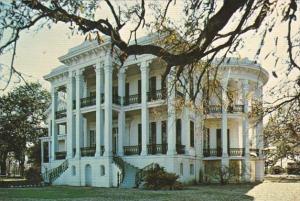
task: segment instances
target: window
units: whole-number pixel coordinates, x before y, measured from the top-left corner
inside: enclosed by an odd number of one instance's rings
[[[142,141],[142,125],[140,124],[138,124],[138,145],[140,145],[141,147]]]
[[[100,167],[100,176],[104,176],[105,174],[105,167],[106,166],[102,165]]]
[[[94,138],[96,138],[95,134],[95,130],[90,130],[90,147],[95,147],[96,143],[96,139]]]
[[[167,122],[166,121],[162,121],[161,127],[162,139],[162,144],[167,144]]]
[[[180,175],[183,176],[183,163],[180,163]]]
[[[210,149],[210,139],[209,135],[210,131],[209,128],[204,128],[204,140],[203,138],[204,143],[203,141],[204,145],[203,144],[204,148],[205,149]]]
[[[190,164],[190,175],[194,175],[194,164]]]
[[[149,144],[156,144],[156,122],[151,122],[150,125],[150,133],[149,140]]]
[[[181,145],[181,119],[177,119],[176,122],[176,143],[177,145]]]
[[[76,167],[74,166],[72,166],[72,176],[76,176]]]
[[[193,147],[194,147],[194,122],[192,121],[190,121],[190,146]]]

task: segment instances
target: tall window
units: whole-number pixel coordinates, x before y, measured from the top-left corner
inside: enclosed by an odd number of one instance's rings
[[[203,141],[204,145],[203,148],[205,149],[209,149],[210,147],[210,143],[209,132],[210,132],[209,128],[204,128],[204,134]]]
[[[90,147],[95,147],[96,143],[95,136],[95,130],[90,130]]]
[[[156,144],[156,122],[151,122],[150,125],[150,133],[149,144]]]
[[[193,147],[194,147],[194,122],[192,121],[190,121],[190,146]]]
[[[183,176],[183,163],[180,163],[180,175]]]
[[[76,176],[76,167],[74,166],[72,166],[72,176]]]
[[[138,145],[141,145],[142,143],[142,125],[140,124],[138,124]]]
[[[149,91],[150,99],[156,99],[156,77],[154,76],[155,77],[151,77],[149,81]]]
[[[194,175],[194,164],[190,164],[190,175]]]
[[[167,122],[166,121],[162,121],[161,126],[162,140],[162,144],[167,144]]]
[[[181,145],[181,119],[177,119],[176,122],[176,144]]]

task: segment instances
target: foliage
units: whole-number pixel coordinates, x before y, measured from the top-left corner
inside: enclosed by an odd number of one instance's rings
[[[267,149],[265,152],[267,159],[266,163],[270,166],[274,166],[280,159],[286,158],[291,160],[296,161],[298,156],[300,153],[300,108],[296,105],[287,105],[286,107],[281,109],[270,117],[268,122],[264,129],[264,138],[265,146]]]
[[[290,174],[300,175],[300,162],[296,162],[294,163],[288,163],[287,169],[287,173]]]
[[[15,89],[0,97],[0,106],[1,110],[0,117],[0,129],[1,153],[5,153],[9,151],[14,153],[15,158],[19,161],[21,168],[21,174],[23,174],[24,169],[25,155],[28,148],[39,141],[39,137],[45,134],[44,125],[45,116],[44,112],[45,112],[49,105],[50,96],[48,92],[42,88],[39,83],[32,83],[16,87]],[[1,157],[1,162],[6,161],[7,153],[6,156]]]
[[[202,78],[211,70],[218,71],[217,67],[212,69],[210,64],[216,57],[221,58],[220,63],[229,55],[239,55],[239,50],[255,46],[253,58],[256,59],[260,56],[274,60],[275,66],[288,61],[287,74],[291,73],[293,69],[300,70],[297,58],[300,53],[299,47],[300,35],[296,26],[299,22],[299,15],[296,11],[299,4],[298,0],[228,0],[224,1],[214,0],[193,0],[177,1],[173,0],[163,1],[143,1],[91,0],[63,0],[59,1],[47,0],[42,1],[38,0],[16,0],[0,3],[0,54],[12,49],[11,73],[16,72],[20,74],[13,66],[17,42],[23,32],[31,28],[39,30],[46,26],[50,28],[54,24],[63,23],[70,29],[73,34],[86,34],[86,40],[95,40],[99,43],[103,42],[101,34],[111,37],[112,43],[112,49],[117,46],[119,51],[112,51],[122,63],[130,56],[149,54],[159,57],[166,62],[166,67],[164,78],[170,73],[172,67],[176,66],[176,73],[177,79],[187,71],[190,77],[195,71],[201,69],[201,74],[194,94],[190,94],[193,100],[200,90]],[[136,38],[137,32],[156,33],[162,39],[153,44],[136,44]],[[279,58],[282,52],[276,45],[283,40],[287,41],[287,58]],[[285,101],[279,101],[278,106],[282,103],[294,101],[300,96],[296,90],[295,93],[285,94]],[[273,38],[272,48],[263,44]],[[253,38],[257,39],[255,45],[246,42]],[[171,15],[171,9],[178,9],[175,15]],[[292,81],[297,84],[300,78]],[[278,77],[274,71],[274,77]],[[277,33],[280,28],[280,34]]]
[[[40,168],[32,167],[30,168],[29,169],[25,171],[25,177],[29,182],[40,183],[42,179],[40,173]]]
[[[180,177],[174,173],[170,173],[166,172],[164,168],[157,165],[157,166],[153,168],[146,171],[145,174],[145,187],[149,189],[155,189],[153,190],[164,189],[171,189],[169,190],[178,189],[182,189],[181,183],[176,180]]]
[[[284,172],[284,168],[283,168],[279,166],[274,166],[270,168],[269,171],[270,174],[274,174],[278,175],[279,174],[283,174]]]

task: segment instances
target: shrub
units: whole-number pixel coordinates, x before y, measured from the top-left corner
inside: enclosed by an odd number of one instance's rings
[[[282,167],[278,166],[274,166],[270,168],[270,174],[276,174],[276,175],[284,173],[284,169]]]
[[[37,168],[31,168],[33,167],[29,168],[29,169],[25,171],[25,177],[28,181],[37,183],[41,182],[42,178],[41,180],[40,170]]]
[[[297,163],[288,163],[287,168],[287,173],[290,174],[300,175],[300,162],[295,162]]]
[[[145,172],[145,187],[149,189],[155,189],[153,190],[164,189],[170,189],[168,190],[178,189],[176,190],[182,189],[182,184],[176,180],[180,177],[179,176],[173,173],[170,173],[166,172],[164,168],[159,166],[155,166],[157,167],[150,169]]]

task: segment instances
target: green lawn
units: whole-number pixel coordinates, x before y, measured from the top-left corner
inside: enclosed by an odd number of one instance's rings
[[[79,187],[72,187],[62,186],[38,188],[16,189],[0,189],[0,200],[40,200],[44,199],[51,200],[102,200],[108,201],[113,200],[157,200],[155,201],[162,200],[170,201],[169,200],[202,201],[229,201],[234,200],[238,201],[259,200],[267,200],[274,201],[279,200],[292,201],[296,201],[300,200],[298,196],[300,188],[300,183],[262,183],[264,184],[252,185],[248,184],[238,185],[227,185],[223,186],[219,185],[212,185],[188,187],[184,190],[178,191],[152,191],[136,189],[99,188]],[[279,193],[285,199],[278,199]],[[281,194],[280,190],[284,190]],[[287,195],[283,195],[286,191]]]

